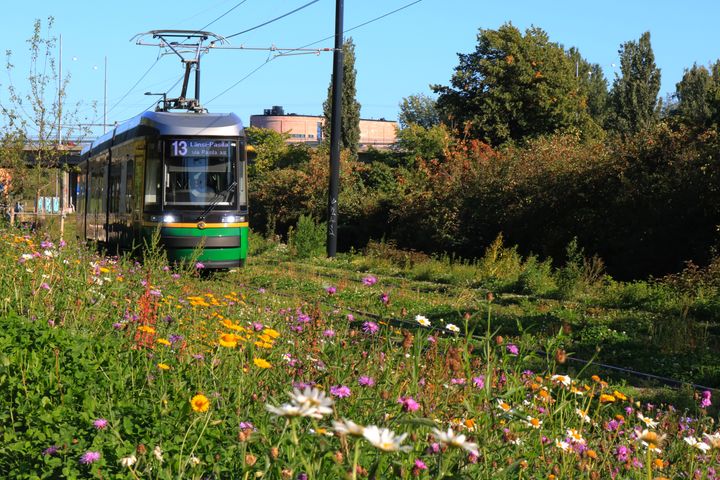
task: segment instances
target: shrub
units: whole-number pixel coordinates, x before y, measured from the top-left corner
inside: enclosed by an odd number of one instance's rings
[[[326,241],[327,224],[323,222],[318,224],[311,216],[301,215],[298,221],[295,229],[291,229],[288,234],[289,240],[289,244],[294,254],[299,258],[309,258],[323,255],[325,251]]]

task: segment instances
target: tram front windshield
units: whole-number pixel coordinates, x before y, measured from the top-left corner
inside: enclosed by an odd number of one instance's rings
[[[203,208],[212,203],[221,208],[235,208],[237,203],[236,158],[237,142],[226,140],[192,138],[194,139],[169,139],[166,144],[165,181],[165,205],[174,207]]]

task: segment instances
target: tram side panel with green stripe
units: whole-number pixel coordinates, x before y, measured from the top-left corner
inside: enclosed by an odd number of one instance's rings
[[[229,268],[243,265],[247,256],[248,228],[246,140],[241,120],[234,114],[144,112],[99,138],[84,151],[78,183],[78,232],[81,237],[105,245],[110,252],[131,250],[135,246],[142,245],[159,229],[161,243],[167,251],[169,261],[180,261],[191,258],[196,247],[203,246],[199,261],[209,268]]]

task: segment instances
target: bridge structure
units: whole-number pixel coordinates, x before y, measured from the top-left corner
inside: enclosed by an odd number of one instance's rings
[[[11,221],[31,222],[37,220],[39,216],[63,216],[74,211],[74,206],[77,202],[77,184],[78,172],[76,166],[80,163],[82,148],[89,142],[83,141],[67,141],[55,144],[37,141],[32,139],[23,144],[21,156],[25,167],[32,168],[38,167],[47,171],[50,188],[31,199],[27,193],[28,198],[15,198],[10,202],[13,185],[13,179],[17,174],[17,166],[12,165],[7,159],[0,158],[0,202],[5,204],[7,213]]]

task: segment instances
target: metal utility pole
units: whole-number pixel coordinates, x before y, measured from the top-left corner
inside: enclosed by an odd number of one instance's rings
[[[333,61],[331,124],[330,143],[330,168],[327,237],[327,254],[329,258],[334,258],[337,251],[337,232],[338,202],[340,171],[340,148],[343,76],[344,59],[343,50],[343,14],[344,0],[336,0],[335,37],[335,45]]]
[[[107,55],[104,58],[104,82],[103,105],[103,134],[107,133],[106,132],[107,116]]]

